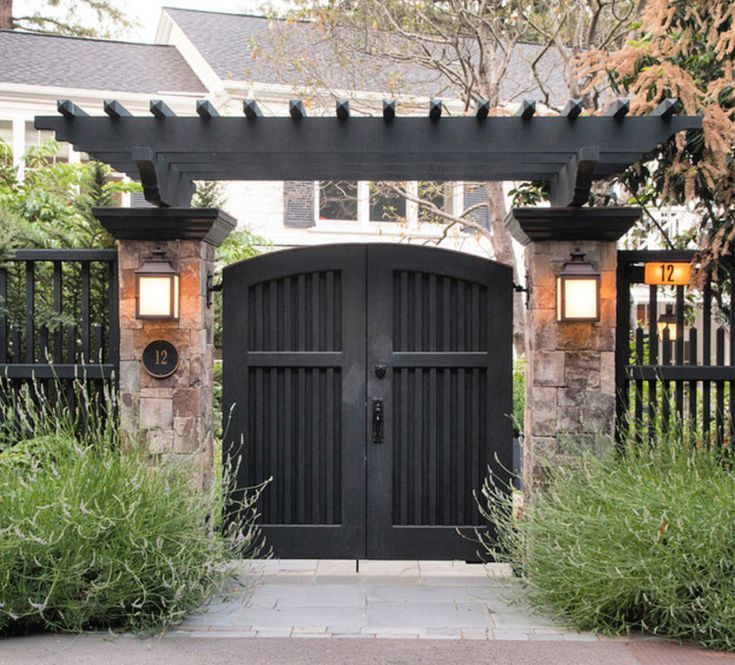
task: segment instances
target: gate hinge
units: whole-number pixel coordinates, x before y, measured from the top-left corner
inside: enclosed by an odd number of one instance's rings
[[[207,308],[211,308],[213,301],[213,293],[222,291],[222,283],[214,284],[214,274],[208,271],[206,279],[206,286]]]
[[[519,284],[513,283],[513,288],[514,292],[521,292],[526,294],[526,300],[525,305],[527,309],[530,307],[530,296],[531,290],[530,286],[527,282],[525,287]]]

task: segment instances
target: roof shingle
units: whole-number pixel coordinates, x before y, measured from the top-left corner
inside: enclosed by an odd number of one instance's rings
[[[436,71],[409,63],[400,65],[379,57],[357,56],[353,53],[337,53],[334,47],[313,24],[301,21],[290,22],[263,17],[164,7],[165,11],[182,30],[220,78],[291,85],[295,88],[315,83],[313,79],[294,63],[300,56],[304,56],[321,72],[328,76],[330,88],[385,93],[399,92],[423,96],[456,96],[444,78]],[[501,86],[501,98],[505,101],[519,101],[521,97],[541,97],[529,65],[544,47],[534,44],[517,44]],[[568,96],[561,60],[551,48],[542,56],[538,70],[545,87],[551,91],[551,104],[563,104]],[[284,57],[272,58],[273,49],[280,49]],[[375,48],[380,46],[377,33]]]
[[[0,30],[0,82],[150,94],[168,92],[206,93],[206,89],[175,47],[105,40],[55,36],[4,30]]]

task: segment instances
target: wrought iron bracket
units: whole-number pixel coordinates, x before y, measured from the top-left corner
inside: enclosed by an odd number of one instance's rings
[[[519,284],[513,283],[513,291],[519,293],[526,293],[526,300],[525,305],[526,309],[530,309],[530,303],[531,289],[530,285],[527,281],[525,286]]]
[[[206,285],[207,307],[208,309],[212,307],[213,303],[213,293],[222,291],[222,283],[214,284],[214,276],[213,272],[209,271],[206,278]]]

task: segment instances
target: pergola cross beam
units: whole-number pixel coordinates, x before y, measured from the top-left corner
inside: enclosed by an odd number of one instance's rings
[[[447,116],[438,100],[432,101],[425,117],[398,117],[394,101],[385,102],[382,117],[355,117],[344,100],[337,103],[333,117],[307,117],[305,103],[293,100],[288,117],[265,117],[252,99],[244,102],[242,117],[220,117],[210,103],[199,103],[197,116],[175,116],[161,100],[151,102],[152,117],[129,116],[112,100],[106,101],[105,116],[88,116],[67,99],[59,103],[60,116],[40,116],[35,118],[35,128],[55,131],[57,138],[142,182],[146,199],[158,206],[188,207],[195,180],[427,180],[431,181],[542,180],[550,183],[553,204],[578,206],[587,201],[592,181],[617,174],[644,158],[679,131],[701,128],[701,117],[674,116],[675,102],[670,100],[648,116],[625,116],[626,100],[615,104],[609,116],[583,116],[578,100],[572,100],[560,117],[533,115],[534,104],[526,100],[516,118],[489,115],[489,105],[482,103],[473,116]]]

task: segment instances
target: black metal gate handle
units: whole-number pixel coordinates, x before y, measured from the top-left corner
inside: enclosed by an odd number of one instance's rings
[[[373,443],[380,444],[383,442],[383,399],[373,399],[373,413],[372,417],[373,421]]]

